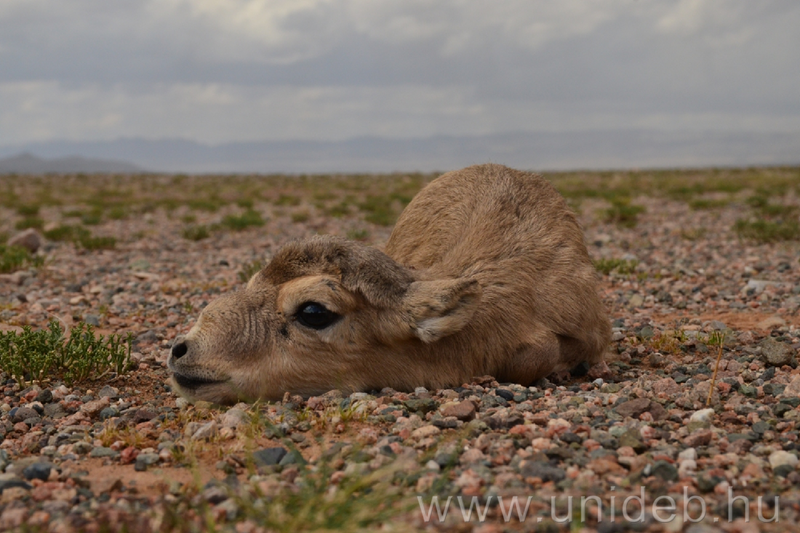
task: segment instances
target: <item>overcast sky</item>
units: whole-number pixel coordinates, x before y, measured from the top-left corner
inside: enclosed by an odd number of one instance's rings
[[[498,133],[516,131],[580,131],[598,129],[644,129],[680,131],[800,132],[800,3],[796,0],[428,0],[0,0],[0,145],[61,139],[108,140],[121,137],[182,138],[211,143],[250,140],[335,140],[374,135],[391,138]]]

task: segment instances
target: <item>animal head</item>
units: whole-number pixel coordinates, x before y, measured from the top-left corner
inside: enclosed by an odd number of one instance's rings
[[[281,249],[264,269],[254,275],[243,289],[221,296],[206,307],[187,335],[175,339],[168,362],[177,390],[191,399],[223,403],[259,399],[279,399],[287,392],[304,395],[320,394],[333,388],[356,390],[381,386],[386,374],[410,372],[409,356],[421,347],[458,332],[467,325],[480,302],[481,288],[473,278],[419,279],[420,274],[399,264],[379,250],[334,237],[320,236],[288,244]]]

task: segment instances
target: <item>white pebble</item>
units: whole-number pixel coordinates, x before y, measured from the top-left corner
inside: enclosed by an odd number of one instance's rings
[[[714,416],[714,409],[709,408],[705,409],[699,410],[692,414],[690,418],[690,422],[701,422],[703,423],[712,421]]]

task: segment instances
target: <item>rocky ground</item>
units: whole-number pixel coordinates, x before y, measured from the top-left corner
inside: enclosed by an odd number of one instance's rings
[[[372,224],[355,210],[333,218],[306,188],[297,200],[283,201],[277,191],[245,208],[260,212],[266,224],[238,231],[216,230],[198,241],[182,237],[188,223],[212,225],[244,208],[233,203],[212,211],[192,211],[186,204],[104,219],[92,227],[96,235],[117,237],[114,249],[88,250],[71,242],[43,241],[38,251],[45,264],[0,275],[0,331],[19,331],[23,325],[42,327],[55,317],[67,326],[84,320],[102,334],[133,332],[135,368],[127,374],[67,386],[57,380],[19,384],[4,373],[0,391],[0,530],[83,531],[308,531],[312,530],[547,531],[688,531],[694,533],[797,530],[800,517],[800,369],[796,368],[800,339],[800,242],[756,243],[734,233],[735,221],[750,210],[745,189],[714,209],[691,209],[685,200],[635,193],[635,204],[645,207],[635,224],[619,225],[604,216],[608,201],[586,196],[578,204],[589,250],[610,272],[601,274],[600,290],[613,316],[613,341],[608,354],[608,369],[593,369],[588,375],[554,376],[526,387],[481,376],[455,389],[406,392],[385,389],[343,397],[338,391],[307,399],[287,396],[282,402],[229,407],[187,403],[171,391],[164,362],[173,337],[186,332],[204,306],[217,295],[236,288],[254,260],[267,260],[284,241],[318,232],[349,234],[381,246],[391,227]],[[42,233],[64,223],[69,210],[87,207],[78,193],[66,203],[41,206]],[[0,209],[1,230],[13,239],[20,215],[9,204]],[[53,181],[23,187],[17,179],[2,184],[24,200]],[[797,204],[796,192],[789,191],[780,201]]]

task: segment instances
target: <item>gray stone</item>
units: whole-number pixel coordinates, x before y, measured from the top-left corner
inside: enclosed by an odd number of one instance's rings
[[[48,404],[53,400],[53,396],[51,390],[46,389],[39,392],[35,400],[36,401],[42,404]]]
[[[134,341],[134,344],[146,343],[150,343],[158,341],[158,336],[154,330],[149,330],[139,335],[138,335]]]
[[[119,398],[119,391],[113,387],[108,385],[103,386],[97,395],[101,398],[108,398],[111,400],[115,400]]]
[[[659,460],[654,463],[651,468],[650,474],[656,477],[658,477],[666,481],[674,481],[678,479],[678,469],[672,464],[663,460]]]
[[[24,248],[33,254],[41,247],[43,240],[40,234],[34,228],[29,228],[15,235],[7,241],[9,246],[18,246]]]
[[[253,458],[257,465],[271,466],[279,464],[288,453],[286,449],[282,447],[275,447],[271,448],[266,448],[253,453]]]
[[[150,466],[158,463],[160,459],[159,455],[154,453],[141,453],[136,457],[136,461],[134,467],[135,471],[145,471]]]
[[[100,420],[105,420],[111,418],[120,416],[120,413],[118,409],[114,407],[107,407],[102,409],[99,416]]]
[[[771,337],[766,337],[760,344],[762,350],[760,357],[763,361],[770,365],[779,367],[790,363],[792,358],[792,352],[790,346],[787,344],[776,340]]]
[[[769,459],[770,465],[773,470],[779,467],[784,465],[789,466],[793,468],[798,464],[798,457],[791,453],[783,450],[779,450],[774,452],[770,454]]]
[[[23,476],[28,480],[38,479],[43,481],[47,481],[54,466],[53,464],[46,462],[36,462],[23,469]]]
[[[203,491],[201,495],[204,500],[214,505],[216,505],[230,498],[229,497],[228,491],[225,487],[218,485],[214,485],[207,488]]]
[[[31,408],[27,407],[21,407],[12,413],[11,419],[13,423],[17,423],[22,422],[29,419],[36,419],[40,418],[39,413],[35,410]]]
[[[307,464],[305,460],[299,452],[294,450],[289,452],[280,460],[279,465],[284,466],[296,464],[301,465]]]
[[[73,452],[80,455],[84,455],[91,452],[94,447],[91,443],[84,441],[78,441],[72,445]]]
[[[84,316],[83,321],[88,325],[94,326],[95,327],[99,327],[100,325],[100,321],[98,315],[89,314]]]
[[[245,425],[250,422],[249,417],[244,410],[235,407],[228,410],[228,411],[221,415],[220,420],[220,424],[222,427],[233,428],[237,428]]]
[[[645,451],[647,447],[640,435],[639,431],[635,429],[629,429],[619,437],[619,447],[628,446],[638,453]]]
[[[543,482],[552,481],[557,483],[566,478],[566,473],[563,469],[553,466],[546,462],[540,461],[524,461],[520,463],[520,472],[523,477],[534,477],[542,479]]]
[[[55,419],[59,419],[67,416],[66,410],[64,408],[60,403],[49,403],[44,406],[44,415],[50,418]]]
[[[12,488],[17,487],[22,488],[26,490],[31,490],[32,486],[28,483],[20,479],[16,478],[11,478],[9,479],[0,479],[0,495],[6,488]]]
[[[89,457],[104,458],[115,458],[119,457],[120,453],[112,449],[107,447],[100,446],[92,449],[93,450],[89,453]]]
[[[218,426],[215,420],[207,423],[203,424],[192,433],[191,438],[193,441],[208,439],[217,435],[218,431]]]

